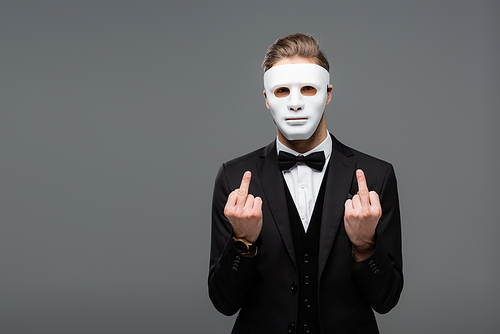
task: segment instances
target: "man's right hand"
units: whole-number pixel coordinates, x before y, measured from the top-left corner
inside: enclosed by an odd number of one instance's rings
[[[240,188],[230,193],[224,210],[224,214],[232,225],[235,237],[243,238],[250,242],[254,243],[258,238],[262,228],[262,199],[259,197],[255,197],[248,193],[249,186],[251,179],[251,171],[246,171],[241,182]]]

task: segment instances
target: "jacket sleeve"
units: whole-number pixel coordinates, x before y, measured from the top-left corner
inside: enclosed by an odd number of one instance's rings
[[[378,223],[376,230],[376,248],[372,256],[363,261],[354,263],[355,278],[359,289],[364,297],[376,312],[383,314],[389,312],[398,302],[403,286],[402,260],[401,243],[401,230],[400,213],[396,179],[392,165],[389,165],[383,183],[381,191],[379,195],[382,208],[382,215]]]
[[[233,233],[232,226],[224,215],[224,209],[228,196],[230,192],[225,173],[225,164],[219,170],[216,178],[213,196],[210,264],[208,282],[209,296],[215,308],[220,312],[226,315],[233,315],[241,308],[248,294],[254,278],[256,262],[258,259],[258,254],[253,257],[247,257],[238,253],[233,245],[232,234]]]

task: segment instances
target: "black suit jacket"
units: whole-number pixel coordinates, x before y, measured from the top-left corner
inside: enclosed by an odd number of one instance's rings
[[[239,311],[232,333],[301,333],[302,329],[295,328],[299,301],[297,295],[298,272],[284,189],[284,180],[277,161],[275,141],[263,148],[223,164],[218,173],[213,194],[211,251],[208,285],[210,299],[217,310],[226,315],[232,315]],[[332,136],[333,146],[328,172],[320,235],[318,273],[319,280],[318,297],[321,333],[379,333],[372,309],[379,313],[386,313],[397,304],[403,285],[400,216],[396,180],[392,165],[343,145]],[[365,172],[368,188],[379,193],[383,213],[376,230],[376,250],[369,259],[358,263],[353,258],[349,239],[345,231],[343,219],[345,201],[358,191],[355,171],[359,168]],[[223,213],[228,194],[239,187],[243,173],[249,169],[253,174],[248,192],[263,199],[263,227],[258,241],[259,245],[258,254],[252,258],[239,255],[232,244],[232,227]]]

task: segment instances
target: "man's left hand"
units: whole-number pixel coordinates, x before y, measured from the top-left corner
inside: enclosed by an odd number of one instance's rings
[[[348,199],[345,203],[345,208],[344,221],[345,229],[352,244],[354,256],[357,261],[361,261],[368,258],[373,254],[375,247],[375,230],[382,213],[381,207],[378,194],[374,191],[368,191],[365,175],[359,168],[356,172],[358,187],[358,193],[352,199]]]

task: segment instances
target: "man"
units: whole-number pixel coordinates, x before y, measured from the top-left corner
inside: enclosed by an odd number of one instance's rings
[[[209,278],[209,295],[216,309],[228,316],[240,311],[231,333],[379,333],[373,311],[385,314],[397,304],[403,286],[400,219],[396,179],[391,165],[343,145],[327,131],[324,110],[331,100],[332,86],[329,82],[329,64],[314,38],[301,34],[294,34],[278,40],[269,49],[264,61],[264,97],[277,128],[277,139],[265,147],[223,164],[218,173],[214,187],[212,218],[212,237]]]

